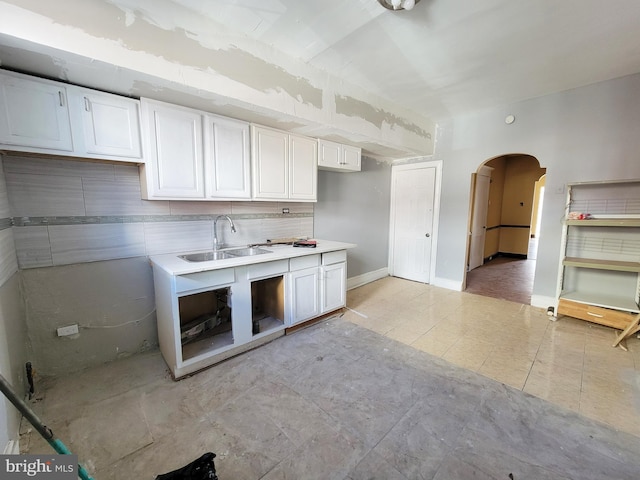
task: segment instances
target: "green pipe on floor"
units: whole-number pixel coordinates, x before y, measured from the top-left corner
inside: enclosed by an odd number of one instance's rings
[[[60,439],[55,438],[52,430],[45,426],[39,418],[33,411],[14,391],[12,387],[6,379],[0,373],[0,390],[41,435],[54,449],[58,454],[70,455],[72,454]],[[80,464],[78,464],[78,476],[83,480],[94,480]]]

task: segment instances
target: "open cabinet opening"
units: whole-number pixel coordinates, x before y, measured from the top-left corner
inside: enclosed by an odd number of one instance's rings
[[[273,278],[251,281],[252,313],[252,332],[254,336],[284,326],[284,276],[278,276]]]
[[[233,344],[232,316],[230,298],[230,288],[226,287],[213,290],[185,296],[179,298],[179,308],[182,355],[183,361],[207,352]]]

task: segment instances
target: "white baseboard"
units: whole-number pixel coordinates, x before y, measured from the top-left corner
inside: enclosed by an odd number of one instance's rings
[[[456,281],[444,278],[439,277],[435,277],[431,284],[434,286],[456,291],[462,291],[462,281]]]
[[[385,277],[389,276],[388,268],[384,266],[384,268],[353,277],[347,278],[347,290],[355,288]]]
[[[18,440],[10,440],[6,445],[4,449],[4,455],[17,455],[20,453],[19,442]]]
[[[538,295],[531,295],[531,306],[545,309],[546,310],[549,306],[553,307],[555,312],[557,309],[557,300],[555,297],[551,297]]]

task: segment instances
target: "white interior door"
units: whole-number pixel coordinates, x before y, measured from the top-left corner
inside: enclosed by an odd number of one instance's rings
[[[481,167],[475,177],[474,197],[472,209],[472,219],[471,223],[468,272],[482,265],[484,261],[484,250],[486,231],[486,224],[488,207],[491,167]]]
[[[392,167],[391,206],[390,271],[391,275],[425,283],[429,283],[431,279],[433,244],[435,236],[436,214],[437,166],[432,162],[422,164],[401,165]]]

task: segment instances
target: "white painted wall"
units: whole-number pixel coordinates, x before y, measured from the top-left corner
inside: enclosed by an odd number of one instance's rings
[[[565,202],[565,185],[570,182],[640,178],[640,74],[621,78],[455,118],[439,125],[434,158],[444,161],[439,245],[435,284],[460,288],[464,277],[471,174],[485,161],[497,156],[512,153],[522,153],[535,156],[547,171],[547,177],[532,302],[536,306],[547,307],[555,295],[559,261],[562,220]],[[517,119],[509,126],[503,121],[509,113]]]

